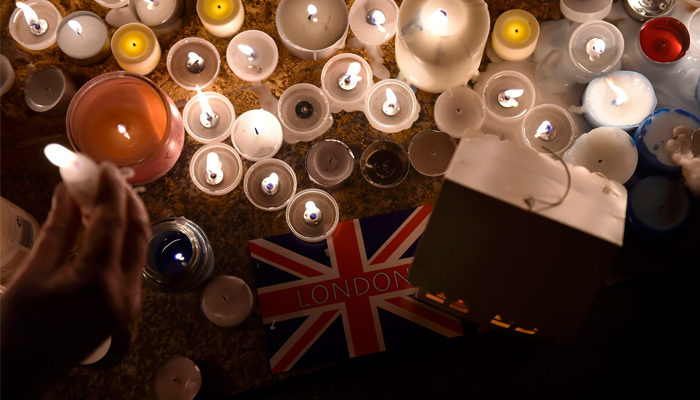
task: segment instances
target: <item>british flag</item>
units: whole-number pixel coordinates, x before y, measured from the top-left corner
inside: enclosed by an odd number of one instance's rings
[[[303,243],[290,234],[250,241],[250,250],[256,266],[259,302],[268,341],[271,367],[273,373],[370,354],[418,342],[440,338],[462,336],[460,320],[414,299],[417,290],[408,283],[408,273],[418,242],[427,224],[432,205],[404,211],[340,223],[330,239],[316,244]]]

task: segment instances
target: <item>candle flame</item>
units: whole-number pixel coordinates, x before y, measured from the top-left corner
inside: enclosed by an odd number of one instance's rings
[[[352,62],[349,66],[349,67],[346,74],[348,77],[355,77],[359,74],[361,70],[361,66],[360,63],[356,62]]]
[[[80,23],[74,20],[70,20],[67,24],[75,33],[82,36],[82,27]]]
[[[249,46],[240,44],[237,46],[240,51],[248,57],[249,61],[253,61],[252,60],[255,56],[255,52],[253,48]]]
[[[515,99],[520,97],[524,94],[524,90],[522,89],[509,89],[511,90],[507,90],[504,92],[507,99]]]
[[[214,113],[209,104],[204,94],[198,85],[196,85],[196,89],[198,96],[198,98],[202,112],[201,114],[203,118],[208,119],[210,119],[214,117]]]
[[[430,17],[430,22],[440,27],[444,28],[447,24],[448,19],[447,18],[448,14],[446,10],[442,9],[437,9]]]
[[[206,168],[208,174],[215,173],[219,171],[220,171],[222,164],[220,161],[218,154],[214,152],[210,152],[207,156]]]
[[[194,52],[189,52],[188,55],[188,62],[192,64],[196,64],[201,62],[203,58],[196,53]]]
[[[310,212],[313,212],[318,211],[318,207],[316,205],[313,201],[307,201],[305,205],[306,210]]]
[[[386,32],[385,28],[383,26],[384,23],[386,23],[386,18],[383,12],[382,12],[378,10],[375,10],[370,13],[370,19],[375,26],[382,32]]]
[[[392,105],[394,105],[396,104],[398,100],[396,96],[392,90],[388,88],[387,87],[386,92],[387,102]]]
[[[606,44],[604,40],[598,38],[594,38],[589,40],[586,46],[586,51],[591,61],[595,61],[599,59],[601,55],[605,52],[606,48]]]
[[[63,146],[58,144],[50,144],[45,147],[44,152],[49,161],[56,166],[61,167],[68,167],[75,164],[78,159],[74,153]]]
[[[275,173],[273,171],[267,179],[269,183],[272,183],[273,185],[277,185],[279,181],[279,176]]]
[[[607,78],[606,81],[612,90],[616,93],[617,97],[613,100],[613,104],[614,106],[618,106],[623,104],[628,100],[628,96],[626,92],[618,86],[614,85],[611,78]]]
[[[119,124],[117,127],[119,133],[123,135],[126,138],[130,140],[130,136],[127,131],[126,126],[122,124]]]
[[[553,132],[554,127],[553,125],[550,121],[546,120],[540,124],[536,131],[535,138],[539,138],[543,136],[548,135]]]
[[[153,10],[158,4],[158,1],[156,0],[143,0],[147,3],[148,3],[147,9],[149,10]]]
[[[316,17],[318,11],[316,7],[312,4],[310,4],[307,8],[308,15],[308,19],[314,21],[312,22],[317,22],[318,20]]]
[[[21,2],[16,2],[16,6],[22,10],[26,21],[28,25],[32,26],[32,25],[36,24],[39,18],[35,11],[29,6],[28,5]]]

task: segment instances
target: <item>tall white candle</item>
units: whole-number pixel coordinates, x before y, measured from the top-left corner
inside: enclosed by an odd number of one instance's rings
[[[84,11],[78,11],[66,16],[59,26],[57,37],[57,42],[60,49],[74,62],[79,65],[88,65],[104,61],[110,54],[110,44],[108,31],[106,26],[100,17],[95,14]]]
[[[203,25],[210,34],[219,37],[228,37],[232,36],[239,31],[244,21],[245,12],[241,0],[197,0],[196,11]]]
[[[59,171],[62,179],[69,193],[79,206],[84,214],[88,214],[93,205],[97,190],[97,186],[99,182],[99,167],[96,163],[86,156],[80,153],[75,153],[60,145],[56,144],[50,144],[44,148],[44,153],[50,162],[59,167]]]
[[[563,155],[564,160],[574,165],[582,166],[593,172],[600,172],[608,178],[624,184],[633,174],[637,166],[638,154],[635,142],[626,131],[613,127],[600,127],[580,136]]]
[[[282,128],[277,118],[272,114],[263,110],[252,110],[243,114],[235,121],[231,137],[234,147],[243,158],[253,162],[272,157],[279,151],[283,141],[283,133]]]

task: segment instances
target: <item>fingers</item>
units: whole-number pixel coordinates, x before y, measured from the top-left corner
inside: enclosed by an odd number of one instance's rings
[[[128,197],[128,223],[124,238],[124,244],[121,264],[128,283],[129,282],[135,282],[140,288],[140,275],[145,264],[147,247],[151,232],[149,218],[145,207],[139,196],[135,192],[130,191]]]

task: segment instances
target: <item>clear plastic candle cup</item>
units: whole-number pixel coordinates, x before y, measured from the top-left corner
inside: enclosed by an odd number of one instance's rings
[[[576,136],[577,128],[572,116],[564,109],[558,105],[550,104],[544,104],[535,107],[527,113],[523,121],[522,134],[527,144],[534,149],[543,152],[550,151],[557,154],[563,153],[571,144]]]
[[[333,125],[333,120],[328,99],[322,90],[311,84],[302,83],[291,86],[283,93],[278,102],[278,116],[284,132],[284,139],[287,143],[308,142],[324,134]]]
[[[322,89],[330,101],[332,113],[337,113],[343,110],[349,112],[364,110],[364,102],[373,84],[372,70],[368,63],[361,57],[354,54],[344,53],[333,57],[325,64],[321,76],[321,81]]]
[[[350,9],[349,18],[350,27],[357,38],[363,43],[376,46],[385,44],[395,35],[398,23],[398,15],[399,9],[394,0],[357,0],[352,5]]]
[[[484,103],[481,97],[473,90],[468,87],[458,87],[449,89],[441,94],[436,101],[434,111],[435,121],[438,127],[441,131],[446,132],[455,138],[462,138],[470,129],[480,129],[486,118],[486,111]]]
[[[296,193],[297,185],[297,181],[295,173],[289,165],[283,161],[276,159],[266,159],[258,162],[251,166],[246,173],[244,181],[244,188],[246,196],[251,203],[258,209],[269,212],[277,211],[283,209],[292,199]]]
[[[420,106],[412,89],[405,82],[393,79],[387,79],[374,84],[370,90],[365,101],[365,113],[371,125],[376,129],[386,133],[395,133],[410,128],[419,116]]]
[[[193,156],[190,162],[190,175],[197,188],[207,194],[220,196],[229,193],[237,187],[241,180],[243,175],[243,165],[240,157],[233,148],[228,145],[221,143],[216,143],[201,147]]]
[[[313,146],[307,155],[306,162],[306,167],[311,181],[323,187],[333,187],[339,185],[351,176],[354,168],[355,159],[354,155],[350,149],[345,143],[335,140],[331,139],[319,142]]]
[[[289,227],[295,236],[305,242],[318,242],[326,239],[332,235],[338,225],[339,217],[339,211],[337,203],[333,197],[325,191],[317,189],[308,189],[298,193],[292,200],[286,210],[286,219]]]
[[[635,142],[628,133],[618,128],[610,127],[601,127],[584,134],[575,140],[573,144],[563,155],[564,160],[574,165],[586,167],[589,171],[603,174],[608,178],[623,184],[631,178],[636,169],[638,161],[638,155]]]
[[[524,75],[515,71],[502,71],[489,78],[483,87],[481,94],[488,116],[498,122],[512,122],[522,119],[525,115],[534,105],[536,97],[536,93],[535,88],[531,81]]]
[[[181,87],[188,90],[195,90],[198,85],[201,88],[205,88],[213,84],[218,75],[220,66],[220,56],[215,46],[202,38],[190,37],[181,40],[174,44],[168,52],[167,61],[167,69],[172,79]]]
[[[13,11],[9,21],[9,30],[12,37],[20,46],[28,50],[42,50],[48,48],[56,42],[57,33],[57,29],[63,17],[53,4],[46,0],[29,0],[22,2],[16,2],[17,8]]]
[[[231,135],[236,117],[234,109],[230,101],[222,94],[215,92],[207,92],[201,93],[201,89],[196,95],[190,99],[183,110],[183,117],[185,128],[190,136],[198,142],[207,144],[220,142],[226,139]]]
[[[569,55],[576,69],[576,80],[580,83],[587,83],[597,76],[613,71],[619,65],[624,49],[624,38],[618,28],[611,24],[603,21],[590,21],[577,28],[569,41]]]
[[[228,65],[235,75],[244,80],[250,82],[260,82],[269,77],[275,70],[278,64],[278,49],[273,39],[268,35],[263,32],[256,30],[249,30],[240,33],[233,38],[228,46],[226,54]]]

